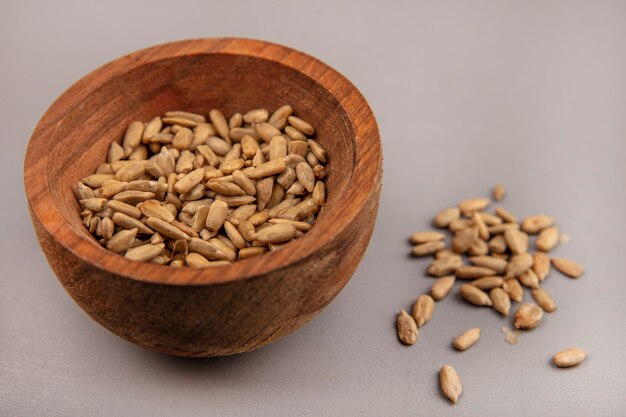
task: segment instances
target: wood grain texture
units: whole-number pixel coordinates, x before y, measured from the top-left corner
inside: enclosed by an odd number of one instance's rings
[[[90,73],[67,90],[45,113],[31,137],[25,160],[25,185],[33,224],[47,260],[67,292],[94,320],[123,338],[144,347],[169,354],[184,356],[212,356],[233,354],[252,350],[290,333],[311,319],[336,296],[352,275],[365,250],[373,229],[378,205],[382,174],[382,156],[377,123],[365,99],[346,78],[316,59],[295,50],[261,41],[224,38],[182,41],[145,49],[118,59]],[[273,109],[290,102],[296,113],[316,126],[318,140],[329,151],[327,205],[323,207],[312,230],[283,249],[226,266],[199,269],[167,267],[131,261],[107,251],[94,241],[82,224],[73,190],[77,181],[103,163],[110,141],[120,138],[131,120],[145,120],[175,108],[206,114],[213,107],[228,113],[258,107]]]

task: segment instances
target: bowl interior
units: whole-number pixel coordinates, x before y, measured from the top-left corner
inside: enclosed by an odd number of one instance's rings
[[[169,110],[186,110],[206,115],[211,108],[219,108],[228,117],[234,113],[262,107],[272,111],[286,103],[293,107],[295,114],[316,126],[317,140],[328,150],[330,157],[327,166],[327,204],[319,214],[316,226],[307,234],[290,245],[297,245],[302,249],[328,237],[328,231],[332,230],[333,217],[339,216],[354,170],[356,154],[355,133],[350,119],[337,98],[316,81],[303,73],[281,63],[253,56],[221,53],[200,53],[148,62],[105,81],[67,111],[50,136],[46,177],[51,195],[68,226],[98,249],[93,249],[102,263],[123,261],[134,264],[101,248],[88,233],[81,221],[74,191],[77,181],[94,172],[98,165],[106,161],[106,153],[112,140],[120,141],[127,126],[133,120],[146,121]],[[259,262],[257,257],[237,263]],[[280,251],[263,256],[268,257],[277,255]],[[218,271],[232,266],[213,268]],[[149,268],[169,268],[150,265]]]

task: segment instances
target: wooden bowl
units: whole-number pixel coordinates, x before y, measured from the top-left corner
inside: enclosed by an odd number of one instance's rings
[[[47,111],[32,134],[25,158],[25,184],[33,226],[50,265],[69,295],[96,321],[122,338],[149,349],[178,356],[219,356],[249,351],[289,334],[313,318],[340,292],[355,270],[368,244],[375,222],[382,177],[382,155],[377,123],[365,99],[345,77],[315,58],[283,46],[255,40],[225,38],[181,41],[149,48],[124,56],[90,73],[67,90]],[[128,260],[101,247],[82,225],[74,190],[78,180],[94,171],[104,161],[110,142],[121,137],[131,120],[147,120],[168,110],[185,110],[205,114],[214,107],[228,114],[261,106],[273,110],[288,102],[297,114],[316,126],[319,142],[328,149],[328,198],[312,230],[282,249],[230,265],[198,269],[173,268]]]

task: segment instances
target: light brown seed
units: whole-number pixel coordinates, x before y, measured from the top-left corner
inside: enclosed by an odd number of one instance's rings
[[[158,218],[168,223],[169,223],[176,218],[169,210],[162,206],[160,202],[156,200],[147,200],[140,204],[140,209],[143,214],[147,217],[153,217]]]
[[[501,254],[505,253],[507,249],[507,245],[505,239],[503,235],[496,235],[489,241],[488,246],[489,250],[495,254]]]
[[[326,163],[328,158],[328,155],[326,150],[317,141],[310,139],[308,139],[309,148],[310,148],[312,154],[322,163]],[[316,164],[311,164],[314,165]]]
[[[307,139],[306,135],[294,127],[292,126],[285,126],[284,131],[291,140],[296,141],[306,141]]]
[[[517,223],[517,218],[507,210],[502,207],[496,207],[495,212],[497,216],[501,218],[504,222],[509,223]]]
[[[583,362],[586,358],[587,352],[579,348],[569,348],[556,353],[553,357],[552,360],[555,365],[559,367],[569,367],[576,366]]]
[[[81,182],[79,182],[77,186],[76,193],[77,196],[79,200],[81,200],[95,197],[94,192],[93,190]]]
[[[107,207],[117,212],[123,213],[133,218],[138,219],[141,217],[141,213],[140,209],[136,208],[136,207],[129,204],[124,203],[120,201],[111,200],[107,203]]]
[[[531,289],[535,289],[539,288],[539,280],[537,276],[532,269],[528,269],[523,273],[516,277],[520,283],[526,287]]]
[[[108,201],[106,198],[89,198],[84,200],[80,200],[80,204],[83,209],[87,209],[92,211],[94,212],[98,212],[102,210],[104,208]]]
[[[143,122],[137,121],[131,122],[126,131],[123,139],[122,144],[125,154],[125,156],[129,156],[136,147],[140,144],[143,132],[144,126]]]
[[[210,207],[204,205],[199,207],[193,217],[193,221],[191,226],[193,230],[197,233],[203,230],[206,226],[206,220]]]
[[[124,257],[131,260],[138,261],[142,261],[146,262],[154,258],[160,254],[163,250],[164,246],[163,244],[151,245],[153,244],[146,244],[140,246],[128,249],[125,254]]]
[[[577,278],[581,276],[584,271],[583,266],[578,263],[568,259],[562,258],[552,258],[551,260],[552,266],[560,272],[571,278]]]
[[[503,185],[499,184],[495,185],[492,190],[492,195],[495,200],[498,201],[503,199],[506,193],[506,191]]]
[[[488,226],[493,226],[498,224],[502,224],[502,219],[499,217],[495,215],[485,212],[477,212],[478,214],[482,219],[484,223]]]
[[[205,172],[203,168],[199,168],[190,172],[183,177],[174,184],[174,190],[180,194],[183,194],[188,192],[198,185],[203,179]]]
[[[438,232],[424,231],[419,231],[421,232],[416,232],[412,234],[410,238],[410,242],[415,245],[428,242],[437,241],[442,241],[446,236],[442,233]]]
[[[256,195],[256,188],[253,182],[240,170],[235,170],[232,174],[233,179],[234,183],[238,185],[246,194],[251,195]]]
[[[266,177],[257,181],[256,186],[256,195],[258,210],[264,210],[271,197],[272,191],[273,191],[274,177]]]
[[[326,190],[325,183],[321,181],[317,181],[314,188],[312,195],[312,200],[317,204],[320,206],[324,205],[326,201]]]
[[[107,249],[119,254],[124,252],[130,248],[137,234],[138,229],[134,228],[135,229],[122,230],[115,234],[107,241],[106,245]]]
[[[455,269],[454,274],[458,279],[474,279],[483,277],[488,276],[492,276],[497,273],[493,270],[488,268],[476,266],[461,265]]]
[[[284,157],[280,159],[278,159],[264,163],[258,166],[248,174],[248,177],[252,179],[257,179],[274,175],[282,173],[287,167]]]
[[[217,200],[210,207],[206,222],[206,227],[210,232],[215,233],[221,228],[228,215],[228,205],[226,202]]]
[[[211,262],[208,259],[201,255],[197,253],[189,253],[185,255],[185,261],[187,266],[195,268],[199,268],[204,267],[211,266]]]
[[[445,245],[443,241],[432,241],[430,242],[422,243],[414,246],[412,249],[412,255],[417,257],[422,256],[430,255],[435,253],[440,250],[444,249]]]
[[[474,227],[468,227],[458,232],[452,239],[452,248],[455,253],[461,254],[467,251],[478,237],[478,229]]]
[[[476,239],[470,248],[468,249],[467,254],[471,256],[484,256],[488,254],[489,250],[487,242],[484,241],[480,239]]]
[[[206,184],[206,188],[214,191],[222,195],[229,196],[239,196],[247,194],[240,186],[234,183],[218,179],[210,179]]]
[[[237,207],[250,204],[256,201],[256,197],[246,195],[238,196],[226,196],[219,194],[215,197],[215,201],[222,201],[228,204],[228,207]]]
[[[535,301],[544,311],[548,312],[552,312],[556,310],[556,304],[549,293],[542,289],[536,289],[531,291],[532,296]]]
[[[436,214],[434,218],[434,222],[435,226],[444,228],[449,226],[453,220],[459,219],[460,215],[460,211],[458,207],[451,207],[453,208],[448,208]]]
[[[463,264],[462,259],[458,255],[450,256],[438,259],[432,262],[427,271],[431,275],[438,277],[449,275],[455,271],[455,269]]]
[[[501,326],[501,330],[505,335],[505,341],[508,343],[513,344],[513,345],[518,343],[519,342],[518,338],[522,331],[518,330],[513,330],[505,326]]]
[[[470,216],[472,212],[484,210],[490,203],[490,200],[486,198],[472,198],[463,201],[459,203],[459,208],[462,213],[467,216]]]
[[[501,314],[506,317],[508,317],[510,313],[510,309],[511,305],[509,294],[505,290],[501,288],[494,288],[490,290],[489,295],[493,305],[493,308]]]
[[[194,127],[198,124],[196,121],[182,117],[165,117],[162,119],[163,123],[171,125],[177,125],[171,130],[179,133],[182,129],[180,127],[188,128],[189,127]]]
[[[536,246],[539,251],[548,252],[555,248],[559,241],[559,231],[558,227],[554,226],[543,229],[539,234],[536,241]]]
[[[210,260],[224,260],[226,255],[216,248],[213,244],[201,239],[197,238],[191,238],[187,243],[189,252],[197,253],[201,255]]]
[[[218,134],[225,140],[228,142],[230,142],[229,128],[228,123],[222,112],[216,109],[212,109],[209,113],[209,117]]]
[[[121,145],[114,141],[111,144],[107,154],[107,162],[110,163],[118,161],[124,158],[125,154],[124,148]]]
[[[554,224],[555,220],[553,217],[546,215],[537,215],[535,216],[531,216],[524,219],[521,224],[521,229],[525,232],[531,234],[535,234],[548,227]]]
[[[190,236],[174,225],[156,217],[148,217],[145,224],[162,235],[173,239],[182,240],[190,240]]]
[[[532,266],[533,270],[538,277],[540,282],[541,282],[547,277],[550,272],[550,261],[547,255],[543,252],[535,252],[533,255],[533,259],[534,261]]]
[[[287,141],[283,135],[273,137],[270,141],[269,150],[269,160],[273,160],[283,158],[287,155]]]
[[[479,278],[471,282],[471,284],[483,290],[487,290],[499,287],[502,287],[504,281],[502,277],[494,276],[487,276],[485,277]]]
[[[248,124],[262,123],[267,121],[269,118],[269,110],[261,108],[259,109],[254,109],[247,112],[243,115],[243,121]]]
[[[305,134],[311,136],[315,133],[315,130],[313,126],[307,122],[295,116],[289,116],[288,119],[289,124]]]
[[[474,265],[488,268],[494,270],[496,274],[502,274],[506,271],[507,265],[507,261],[490,256],[474,256],[469,258],[469,261]]]
[[[315,177],[312,169],[310,165],[305,162],[301,162],[296,165],[296,175],[298,180],[305,188],[309,193],[312,193],[315,185]]]
[[[434,284],[431,286],[430,293],[432,297],[435,301],[439,301],[445,298],[451,291],[453,289],[456,278],[453,276],[445,276],[436,280]]]
[[[497,224],[489,227],[488,230],[491,235],[494,235],[501,234],[508,230],[513,229],[519,229],[519,225],[515,223],[504,223],[500,224]]]
[[[155,232],[140,221],[125,214],[120,212],[115,212],[112,217],[113,222],[118,226],[123,229],[131,229],[135,228],[138,229],[138,232],[144,234],[151,234]]]
[[[112,238],[114,232],[114,228],[115,226],[111,218],[106,217],[102,219],[101,224],[101,234],[103,239],[108,240]]]
[[[503,284],[503,288],[507,293],[512,300],[517,302],[521,302],[523,298],[523,289],[522,287],[516,278],[505,278]]]
[[[514,255],[525,253],[528,249],[528,245],[527,241],[522,232],[516,229],[507,229],[504,233],[504,237],[508,247]]]
[[[257,209],[256,205],[252,204],[248,205],[244,205],[240,206],[233,210],[231,214],[227,218],[228,221],[234,225],[237,226],[241,221],[250,219],[255,213]]]
[[[472,346],[479,340],[480,336],[480,328],[476,327],[471,328],[460,334],[453,340],[453,347],[460,351],[464,351],[468,349]]]
[[[246,241],[233,224],[227,221],[224,224],[224,228],[227,235],[231,242],[240,250],[246,247]]]
[[[241,260],[246,259],[263,254],[263,253],[267,252],[267,248],[263,247],[248,247],[241,249],[238,253],[238,259]]]
[[[460,294],[462,298],[471,303],[478,306],[491,306],[492,302],[487,293],[476,287],[470,284],[462,284],[459,289]]]
[[[533,329],[539,325],[541,321],[543,314],[543,310],[535,304],[529,303],[525,303],[520,306],[517,310],[514,317],[514,325],[516,329],[527,330]]]
[[[507,266],[506,275],[508,277],[518,277],[532,267],[534,261],[532,256],[527,253],[517,255],[513,255]]]
[[[112,174],[93,174],[82,178],[81,183],[93,189],[102,187],[106,180],[114,180],[115,176]]]
[[[293,114],[293,108],[289,105],[284,105],[279,108],[272,114],[268,120],[268,123],[281,130],[286,126],[288,121],[288,117]]]
[[[282,134],[279,130],[269,123],[259,123],[255,125],[255,129],[257,134],[264,142],[269,143],[273,137],[279,136]]]
[[[421,327],[425,324],[430,321],[433,315],[435,307],[435,302],[433,298],[429,295],[423,294],[417,298],[413,306],[412,315],[418,327]]]
[[[297,228],[292,224],[288,224],[285,223],[281,224],[274,224],[259,230],[254,236],[254,240],[256,240],[264,244],[271,244],[285,242],[290,240],[296,237]]]
[[[462,392],[462,383],[458,375],[453,367],[449,365],[444,365],[440,371],[440,386],[443,394],[454,404],[456,404],[460,395]]]
[[[304,158],[307,154],[309,149],[308,143],[305,141],[291,141],[288,145],[288,154],[293,154],[298,155]],[[317,165],[317,166],[322,167],[321,165]]]
[[[163,182],[148,180],[136,180],[128,183],[125,190],[132,190],[150,192],[157,194],[165,192],[168,190],[168,185]]]
[[[413,317],[408,314],[403,308],[397,316],[396,324],[398,336],[401,342],[408,345],[412,345],[416,343],[419,335],[417,325]]]
[[[472,215],[472,219],[478,230],[478,234],[480,238],[480,239],[485,240],[485,241],[489,239],[490,235],[487,226],[484,222],[482,218],[478,213],[479,212],[473,212]]]
[[[448,248],[447,248],[437,252],[435,255],[435,259],[439,259],[451,256],[458,256],[458,255]]]
[[[147,192],[137,191],[132,190],[130,191],[124,191],[117,194],[113,197],[113,200],[120,201],[127,204],[136,206],[139,203],[146,200],[153,199],[155,196],[155,194],[151,192]]]
[[[206,121],[205,117],[199,114],[185,111],[169,111],[165,113],[166,118],[167,117],[178,117],[183,118],[194,121],[197,123],[202,123],[206,122]]]

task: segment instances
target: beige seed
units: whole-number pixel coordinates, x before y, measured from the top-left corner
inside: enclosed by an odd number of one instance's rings
[[[113,197],[113,200],[120,201],[127,204],[132,205],[136,205],[141,202],[149,199],[153,199],[156,194],[149,192],[136,191],[132,190],[133,191],[124,191],[117,194]]]
[[[115,234],[107,241],[106,246],[111,251],[119,254],[124,252],[130,248],[137,234],[138,229],[134,228],[135,229],[122,230]]]
[[[489,250],[487,242],[484,241],[480,239],[476,239],[470,248],[468,249],[467,254],[471,256],[484,256],[488,254]]]
[[[242,153],[246,158],[253,158],[259,148],[258,142],[252,136],[246,135],[241,139]]]
[[[264,223],[269,221],[270,223],[277,222],[285,222],[288,220],[278,219],[269,219],[269,212],[266,210],[260,212],[256,213],[248,219],[251,224],[255,226],[258,226]],[[307,224],[309,223],[297,222],[300,223]],[[298,231],[303,229],[300,229],[297,227]],[[311,225],[308,225],[310,230]],[[308,230],[303,230],[306,231]]]
[[[191,226],[194,231],[198,233],[204,229],[206,225],[206,219],[208,215],[209,210],[209,206],[200,206],[196,211],[193,217],[193,221]]]
[[[209,117],[217,132],[222,138],[228,142],[230,142],[229,128],[228,123],[222,112],[216,109],[212,109],[209,113]]]
[[[577,278],[581,276],[584,271],[583,266],[576,262],[563,258],[552,258],[551,260],[552,266],[560,272],[571,278]]]
[[[124,203],[120,201],[111,200],[107,203],[107,207],[117,212],[123,213],[133,218],[138,219],[141,217],[141,213],[140,209],[136,208],[136,207],[129,204]]]
[[[559,367],[569,367],[576,366],[583,362],[586,358],[587,352],[579,348],[568,348],[557,353],[553,356],[552,360],[555,365]]]
[[[125,154],[125,156],[129,156],[136,147],[140,144],[142,137],[144,126],[142,122],[138,121],[134,121],[130,123],[130,124],[125,133],[122,144]]]
[[[462,392],[462,383],[458,375],[453,367],[449,365],[444,365],[440,370],[440,386],[443,394],[454,404],[456,404],[460,395]]]
[[[558,227],[554,226],[543,229],[539,234],[536,241],[536,245],[537,249],[544,252],[548,252],[552,250],[559,242],[559,231]]]
[[[418,327],[421,327],[425,324],[430,321],[434,312],[435,306],[435,302],[433,298],[429,295],[423,294],[417,298],[413,306],[412,315]]]
[[[136,261],[142,261],[147,262],[159,255],[163,251],[164,245],[162,244],[153,245],[151,244],[147,244],[136,247],[127,250],[124,256],[125,258]]]
[[[227,221],[224,224],[224,228],[227,235],[231,242],[235,245],[238,250],[242,249],[246,247],[246,241],[233,224]]]
[[[253,224],[246,220],[242,220],[237,227],[241,235],[248,241],[253,241],[255,237],[255,232],[256,234],[255,228]]]
[[[246,195],[238,196],[226,196],[219,194],[214,198],[218,201],[222,201],[228,204],[228,207],[237,207],[250,204],[256,201],[256,197]]]
[[[173,148],[177,149],[177,150],[181,151],[189,149],[191,145],[194,140],[194,136],[193,132],[189,129],[185,128],[181,128],[174,136],[171,143]]]
[[[435,241],[442,241],[445,237],[444,233],[437,232],[423,231],[419,231],[421,232],[416,232],[412,234],[410,238],[410,242],[415,245]]]
[[[445,276],[436,280],[436,282],[431,286],[430,293],[432,297],[435,301],[439,301],[445,298],[451,291],[453,289],[456,278],[453,276]]]
[[[95,197],[94,192],[93,190],[81,182],[79,182],[77,186],[76,193],[79,200],[81,200]]]
[[[513,256],[507,266],[506,275],[508,277],[518,277],[532,267],[533,263],[533,257],[527,253],[516,255]]]
[[[262,123],[267,121],[269,118],[269,110],[260,108],[262,109],[254,109],[247,112],[243,115],[243,121],[248,124]]]
[[[321,181],[317,181],[315,185],[314,189],[312,193],[312,199],[317,205],[322,206],[326,203],[326,190],[325,183]]]
[[[246,259],[263,254],[263,253],[267,252],[267,248],[263,247],[248,247],[241,249],[238,253],[238,259],[241,260]]]
[[[107,154],[107,162],[110,163],[118,161],[125,157],[125,153],[124,149],[121,145],[114,141],[111,144]]]
[[[541,282],[547,277],[550,272],[550,261],[546,253],[542,252],[535,252],[533,255],[533,259],[534,261],[532,266],[533,270],[538,277],[540,282]]]
[[[532,269],[528,269],[523,273],[516,277],[520,283],[526,287],[531,289],[535,289],[539,288],[539,280],[537,276]]]
[[[507,231],[507,230],[514,229],[518,230],[519,226],[515,223],[503,223],[501,224],[497,224],[489,227],[488,230],[491,235],[494,235],[501,234]]]
[[[527,330],[533,329],[540,324],[543,314],[543,310],[535,304],[529,303],[525,303],[520,306],[517,310],[514,317],[514,325],[516,329]]]
[[[209,231],[215,233],[221,228],[225,220],[228,215],[228,205],[226,202],[217,200],[210,207],[206,222],[206,226]]]
[[[295,116],[289,116],[288,119],[289,124],[305,134],[311,136],[315,133],[315,130],[312,125],[303,120],[302,119]]]
[[[174,225],[156,217],[148,217],[145,224],[162,235],[173,239],[182,240],[190,240],[190,236]]]
[[[488,294],[476,287],[470,284],[462,284],[459,289],[460,294],[462,298],[471,303],[478,306],[491,306],[492,302]]]
[[[160,202],[156,200],[145,200],[139,207],[142,213],[147,217],[153,217],[158,218],[168,223],[169,223],[176,218],[169,210],[162,206]]]
[[[296,141],[306,141],[307,139],[306,135],[297,129],[292,126],[287,126],[284,128],[284,132],[288,135],[291,140]]]
[[[453,340],[453,347],[460,351],[464,351],[468,349],[472,346],[479,340],[480,336],[480,328],[476,327],[471,328],[460,334]]]
[[[322,163],[326,163],[328,158],[328,155],[326,150],[317,141],[310,139],[308,139],[309,148],[310,148],[312,154]],[[317,164],[313,164],[311,165],[315,165]]]
[[[253,182],[240,170],[235,170],[232,174],[233,182],[239,186],[246,194],[251,195],[256,195],[256,188]]]
[[[489,295],[493,305],[494,309],[504,316],[509,317],[511,304],[509,295],[504,289],[500,288],[494,288],[490,290]]]
[[[512,300],[517,302],[521,302],[523,298],[523,289],[522,287],[516,278],[505,278],[503,284],[503,288],[507,293]]]
[[[435,253],[440,250],[444,249],[445,245],[443,241],[433,241],[419,244],[413,247],[412,251],[412,255],[417,257],[422,256],[431,255]]]
[[[435,226],[440,227],[444,227],[442,228],[448,227],[453,220],[459,219],[460,215],[460,211],[458,207],[453,207],[444,210],[440,212],[435,216],[434,221]]]
[[[454,272],[456,268],[462,265],[462,260],[458,255],[454,255],[435,260],[432,262],[427,271],[432,276],[441,277],[445,275],[449,275]]]
[[[162,128],[163,122],[159,116],[155,117],[146,124],[142,137],[142,143],[146,144],[150,143],[152,138],[156,136],[160,132]]]
[[[250,219],[255,213],[257,208],[253,203],[249,205],[243,205],[238,207],[234,210],[232,212],[226,219],[234,225],[237,226],[241,221]]]
[[[398,336],[401,342],[408,345],[412,345],[416,343],[419,335],[417,325],[413,317],[408,314],[403,308],[397,316],[396,324]]]
[[[454,274],[458,279],[474,279],[483,277],[488,276],[492,276],[496,274],[494,270],[487,268],[483,267],[462,265],[455,269]]]
[[[315,185],[315,177],[312,169],[310,165],[305,162],[301,162],[296,165],[296,175],[298,180],[306,189],[310,193],[312,193]]]
[[[462,213],[467,216],[471,215],[472,212],[476,211],[480,211],[486,208],[490,204],[490,200],[486,198],[472,198],[463,201],[459,204],[459,208]]]
[[[469,261],[474,265],[488,268],[494,270],[496,274],[502,274],[506,271],[507,265],[507,261],[490,256],[474,256],[469,258]]]
[[[152,192],[156,194],[162,193],[168,191],[168,185],[163,182],[148,180],[135,180],[127,183],[126,190],[132,190],[148,192]]]
[[[225,255],[220,251],[212,244],[208,242],[198,238],[192,238],[187,242],[188,246],[188,251],[193,253],[197,253],[201,255],[210,260],[221,260],[225,259]]]
[[[496,207],[495,212],[497,216],[501,218],[504,222],[509,223],[517,223],[517,220],[515,216],[508,211],[502,207]]]
[[[492,195],[495,200],[498,201],[503,199],[506,193],[506,191],[503,185],[499,184],[495,185],[492,190]]]
[[[203,168],[199,168],[188,173],[184,177],[177,181],[174,186],[174,190],[180,194],[183,194],[188,192],[198,185],[202,180],[204,176],[205,172]]]
[[[487,226],[484,222],[482,218],[478,213],[479,212],[473,212],[472,215],[472,219],[478,230],[478,234],[481,240],[488,240],[490,236]]]
[[[102,187],[106,180],[115,180],[115,176],[112,174],[92,174],[82,179],[81,182],[91,188],[94,189]]]
[[[447,248],[437,252],[435,255],[435,259],[439,259],[451,256],[458,256],[458,255],[448,248]]]
[[[505,253],[507,249],[507,245],[505,239],[503,235],[497,235],[492,238],[488,243],[488,247],[491,252],[495,254],[501,254]]]
[[[239,196],[247,194],[240,186],[234,183],[217,179],[210,179],[206,184],[206,188],[216,192],[222,195],[229,196]]]
[[[138,233],[147,234],[151,234],[155,232],[140,221],[125,214],[120,212],[115,212],[112,217],[113,222],[118,226],[123,229],[138,229]]]
[[[518,338],[522,331],[518,330],[513,330],[505,326],[501,326],[501,330],[505,335],[505,341],[513,345],[518,343],[519,342]]]
[[[106,198],[88,198],[90,199],[80,200],[80,204],[83,209],[87,209],[95,212],[99,212],[100,211],[104,208],[108,201]]]
[[[531,216],[524,219],[521,224],[521,229],[525,232],[531,234],[535,234],[548,227],[554,224],[555,220],[553,217],[546,215],[537,215],[535,216]]]
[[[101,235],[103,239],[108,240],[112,238],[114,232],[114,228],[115,226],[111,218],[106,217],[102,219],[101,224]]]
[[[495,215],[485,212],[477,212],[477,213],[482,219],[484,223],[488,226],[493,226],[498,224],[502,224],[502,219],[499,217]]]
[[[504,237],[508,247],[514,255],[521,254],[527,252],[528,248],[528,244],[523,234],[519,230],[515,229],[507,229],[504,233]]]
[[[240,127],[238,128],[234,128],[230,130],[230,134],[231,140],[238,141],[239,141],[245,136],[250,136],[256,139],[258,136],[254,128],[250,127]]]
[[[452,248],[455,253],[461,254],[467,251],[478,237],[478,229],[474,227],[468,227],[458,232],[452,239]]]
[[[270,199],[273,190],[274,178],[272,177],[267,177],[257,181],[256,188],[256,196],[258,209],[261,210],[265,209],[266,206]]]
[[[206,122],[206,121],[205,117],[199,114],[185,111],[169,111],[165,113],[166,118],[167,117],[174,118],[183,118],[194,121],[197,123],[202,123]]]
[[[548,312],[552,312],[556,310],[556,304],[549,293],[542,289],[535,289],[531,291],[532,296],[535,301],[544,311]]]
[[[503,278],[496,276],[485,276],[487,277],[478,278],[471,282],[471,284],[483,290],[487,290],[499,287],[502,287],[504,281]]]
[[[268,120],[268,123],[278,129],[282,130],[287,124],[289,116],[293,115],[293,108],[289,105],[284,105],[279,108],[272,114]]]
[[[287,167],[286,163],[284,158],[275,160],[264,163],[257,167],[247,175],[252,179],[257,179],[274,175],[279,174],[284,171]]]
[[[288,154],[298,155],[304,158],[308,153],[309,147],[307,141],[291,141],[288,145]],[[322,165],[317,165],[316,168],[321,167],[317,169],[323,169]]]
[[[211,266],[211,262],[203,256],[197,253],[188,253],[185,257],[185,261],[187,265],[193,268],[199,268],[204,267]]]
[[[270,141],[269,150],[269,160],[275,160],[280,158],[284,158],[287,154],[287,143],[286,138],[282,136],[277,136],[273,137]]]
[[[260,123],[255,125],[255,129],[257,134],[264,142],[269,143],[273,137],[280,136],[281,132],[275,127],[268,123]]]
[[[265,228],[261,229],[255,234],[254,239],[264,244],[270,244],[279,243],[283,242],[288,241],[296,237],[297,230],[293,224],[274,224]]]

